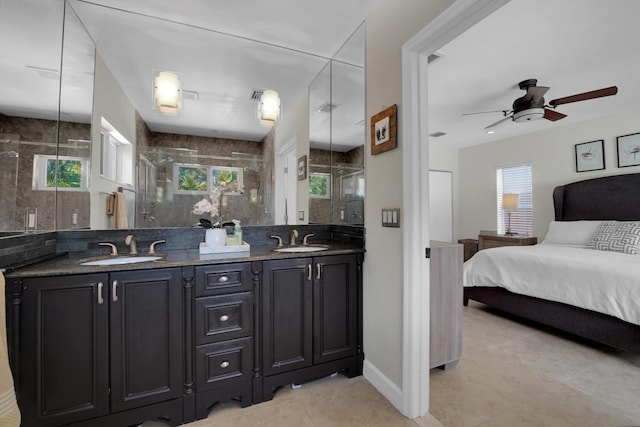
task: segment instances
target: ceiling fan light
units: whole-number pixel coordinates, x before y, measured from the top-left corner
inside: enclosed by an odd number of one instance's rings
[[[176,115],[181,107],[181,93],[180,82],[177,75],[174,73],[162,71],[158,73],[154,80],[154,106],[158,108],[160,112],[165,114]]]
[[[514,111],[513,118],[513,122],[523,122],[536,120],[540,119],[544,117],[544,108],[531,108],[515,112]]]

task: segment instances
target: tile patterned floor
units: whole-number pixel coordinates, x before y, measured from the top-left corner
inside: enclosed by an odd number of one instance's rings
[[[286,388],[277,393],[273,400],[242,409],[234,405],[224,405],[214,410],[207,419],[188,424],[187,427],[230,426],[272,426],[331,427],[335,426],[400,427],[472,427],[507,427],[640,426],[640,355],[633,355],[590,344],[497,315],[483,305],[472,302],[464,311],[464,352],[462,360],[453,369],[432,371],[430,376],[431,394],[430,411],[442,424],[429,416],[413,420],[406,419],[362,377],[352,379],[336,376],[306,384],[298,389]]]

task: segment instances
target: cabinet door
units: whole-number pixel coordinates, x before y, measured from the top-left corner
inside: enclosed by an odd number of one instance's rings
[[[177,268],[171,269],[145,270],[120,272],[111,274],[108,291],[111,313],[110,321],[111,347],[111,404],[112,412],[116,412],[171,399],[180,396],[182,392],[182,332],[183,328],[182,313],[181,270]]]
[[[108,411],[108,301],[106,297],[107,274],[102,274],[32,278],[24,280],[23,322],[22,338],[23,342],[19,400],[21,409],[23,426],[46,426],[61,425],[84,419],[105,415]]]
[[[312,366],[312,303],[311,258],[292,258],[287,260],[267,261],[263,263],[263,358],[264,372],[266,376],[301,368]]]
[[[357,272],[356,257],[352,255],[316,257],[312,260],[314,261],[314,364],[322,363],[355,355],[357,348]]]

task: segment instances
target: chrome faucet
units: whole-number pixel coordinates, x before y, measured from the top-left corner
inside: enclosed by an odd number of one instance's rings
[[[295,246],[296,244],[296,239],[299,235],[298,231],[295,229],[294,229],[291,234],[290,241],[290,246]]]
[[[164,243],[167,241],[163,240],[160,240],[152,242],[149,248],[148,254],[151,255],[156,254],[155,247],[158,244]]]
[[[137,245],[132,235],[127,235],[125,239],[125,244],[128,246],[130,246],[130,253],[131,255],[135,255],[138,253],[137,249]]]
[[[309,238],[315,236],[313,235],[315,234],[312,233],[308,234],[304,236],[302,244],[305,245],[309,244],[308,243],[308,240]]]
[[[118,255],[118,253],[116,245],[111,243],[105,242],[99,242],[98,245],[103,246],[107,246],[111,247],[111,255]]]

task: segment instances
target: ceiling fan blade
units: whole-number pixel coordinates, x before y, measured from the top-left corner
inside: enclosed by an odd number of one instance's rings
[[[501,124],[506,121],[511,120],[512,120],[512,115],[510,115],[506,117],[484,128],[485,130],[488,129],[495,127]]]
[[[527,92],[523,99],[529,101],[531,100],[538,101],[543,97],[550,88],[549,87],[539,86],[531,86],[527,88]]]
[[[544,113],[544,118],[551,121],[556,121],[565,118],[566,116],[565,114],[552,110],[545,108]]]
[[[470,115],[485,114],[492,113],[501,112],[506,115],[509,111],[510,110],[494,110],[490,111],[475,112],[467,113],[462,113],[463,116]]]
[[[592,91],[561,98],[555,99],[549,102],[549,106],[555,107],[559,105],[564,104],[587,100],[601,97],[610,96],[617,94],[618,90],[617,86],[610,87]]]

